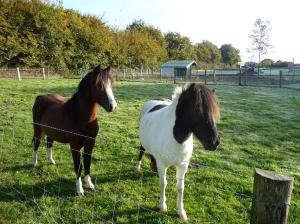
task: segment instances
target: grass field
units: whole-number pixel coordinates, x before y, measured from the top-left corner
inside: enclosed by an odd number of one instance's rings
[[[31,167],[32,144],[31,108],[36,95],[55,92],[65,96],[71,96],[80,80],[57,79],[43,80],[18,80],[1,79],[0,86],[0,223],[104,223],[108,222],[121,223],[181,223],[176,214],[176,187],[173,168],[168,171],[167,201],[169,212],[165,215],[158,214],[159,195],[158,178],[149,170],[149,160],[145,157],[141,173],[136,173],[134,169],[139,141],[137,133],[140,108],[146,100],[159,97],[170,97],[174,86],[170,84],[159,84],[118,82],[114,91],[119,105],[117,112],[110,114],[101,109],[99,115],[100,130],[94,151],[91,171],[92,179],[96,184],[96,192],[87,191],[84,197],[75,196],[75,183],[71,154],[67,145],[55,143],[53,148],[56,165],[47,165],[45,144],[39,149],[38,168]],[[294,177],[294,186],[290,211],[289,223],[300,223],[300,91],[276,88],[225,86],[218,85],[216,90],[221,106],[221,118],[218,127],[222,141],[218,151],[212,152],[205,151],[198,141],[195,141],[192,163],[201,165],[187,172],[184,201],[190,223],[249,223],[253,180],[253,172],[255,167],[271,170]]]

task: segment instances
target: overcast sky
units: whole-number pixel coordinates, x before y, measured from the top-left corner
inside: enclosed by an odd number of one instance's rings
[[[271,44],[275,47],[269,55],[263,57],[275,60],[281,60],[294,61],[300,63],[300,0],[233,0],[131,0],[64,0],[62,5],[66,8],[70,8],[75,9],[83,13],[87,13],[102,16],[109,25],[123,29],[135,19],[141,19],[147,23],[159,28],[164,33],[169,31],[178,32],[190,38],[193,43],[197,43],[203,40],[209,40],[219,47],[223,44],[230,43],[241,51],[242,61],[258,60],[246,51],[250,46],[250,42],[248,35],[253,28],[253,24],[256,18],[260,18],[269,20],[272,28],[271,35]]]

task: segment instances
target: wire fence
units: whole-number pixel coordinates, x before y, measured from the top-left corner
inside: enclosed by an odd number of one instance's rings
[[[140,176],[136,179],[140,181],[140,186],[136,186],[135,190],[129,189],[123,192],[117,189],[112,193],[110,193],[109,198],[112,204],[111,214],[111,218],[97,216],[96,206],[97,196],[103,192],[97,189],[92,193],[93,209],[91,216],[89,221],[93,222],[97,220],[106,223],[113,223],[118,222],[117,208],[119,203],[127,203],[129,199],[133,198],[136,200],[130,200],[131,206],[135,207],[136,223],[144,223],[145,220],[143,211],[152,213],[160,217],[167,223],[170,221],[179,222],[177,216],[166,214],[162,214],[151,207],[147,206],[147,200],[136,199],[136,191],[141,191],[150,184],[144,185],[145,181],[144,176],[147,174],[158,175],[149,168],[143,166]],[[57,199],[59,203],[63,201],[68,200],[60,195],[62,191],[61,186],[63,183],[64,178],[56,168],[56,174],[59,179],[58,183],[57,192],[46,189],[47,185],[46,181],[41,180],[41,186],[37,185],[27,186],[25,190],[20,182],[17,178],[14,182],[20,184],[9,185],[7,191],[1,190],[1,194],[5,194],[8,197],[13,199],[20,197],[27,201],[29,201],[35,205],[41,214],[45,214],[50,217],[53,223],[64,223],[64,218],[61,212],[54,213],[47,210],[47,205],[40,199],[36,199],[37,194],[42,198],[51,195]],[[31,140],[31,136],[28,132],[21,133],[14,127],[1,127],[0,148],[0,160],[2,165],[1,174],[6,173],[6,168],[13,164],[17,156],[20,152],[18,148],[14,149],[17,141],[22,142],[24,146],[30,146]],[[221,197],[224,195],[230,195],[246,204],[243,208],[248,213],[251,207],[252,195],[251,191],[243,191],[246,189],[241,189],[241,191],[233,190],[228,186],[220,187],[219,185],[215,186],[211,184],[207,184],[203,181],[185,178],[186,185],[190,185],[194,188],[200,188],[206,192],[210,192],[214,195],[218,195]],[[119,186],[123,180],[122,175],[128,175],[135,176],[135,164],[132,164],[132,156],[138,152],[133,152],[128,150],[126,157],[131,159],[126,160],[121,163],[117,160],[109,159],[99,156],[91,155],[94,161],[100,161],[101,165],[114,164],[115,168],[110,174],[114,177],[114,186]],[[251,173],[244,174],[244,173],[225,170],[204,164],[192,163],[192,167],[198,170],[208,169],[213,171],[219,175],[226,173],[238,180],[245,178],[252,180]],[[80,209],[78,205],[80,201],[79,197],[74,197],[74,218],[76,224]],[[300,212],[300,208],[292,199],[292,203],[287,205],[291,210],[292,219],[294,213]],[[35,168],[31,169],[27,166],[27,171],[32,172],[37,172],[40,177],[47,176],[51,174],[46,175],[44,170],[40,170]],[[56,128],[48,125],[47,128],[52,128],[58,131],[70,133],[85,138],[92,138],[89,136],[85,136],[79,133],[71,132]],[[179,179],[173,175],[167,175],[171,181],[175,182]],[[153,193],[150,199],[156,199],[158,205],[159,197]],[[101,178],[99,172],[95,178],[95,185]],[[29,152],[21,152],[22,155],[32,156]],[[299,190],[296,188],[293,194],[299,196]],[[159,188],[158,183],[150,183],[154,187]],[[28,159],[23,158],[21,163],[28,163]],[[33,124],[29,121],[25,121],[24,124]],[[3,161],[3,154],[5,154],[6,161]],[[109,141],[109,139],[100,139],[103,141]],[[44,126],[38,122],[34,124]],[[272,206],[283,206],[281,204]],[[204,195],[199,197],[208,197]],[[261,203],[269,204],[262,201]],[[27,151],[29,147],[25,147]],[[71,163],[71,159],[67,162]]]
[[[203,70],[192,70],[191,75],[181,76],[177,76],[173,73],[164,75],[158,70],[152,70],[146,66],[146,69],[142,69],[122,68],[124,69],[112,68],[112,74],[116,80],[134,81],[153,82],[198,82],[206,84],[223,85],[253,86],[276,87],[296,89],[300,89],[300,69],[275,68],[261,69],[258,71],[249,72],[249,69],[225,69]],[[55,69],[57,70],[42,68],[30,69],[18,68],[13,69],[0,69],[0,78],[26,79],[31,78],[35,78],[46,79],[58,77],[73,78],[82,78],[89,70],[80,69],[75,71],[71,71],[64,69]]]

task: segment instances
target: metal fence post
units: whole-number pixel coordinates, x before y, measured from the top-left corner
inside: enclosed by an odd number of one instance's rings
[[[207,83],[207,70],[205,70],[205,86]]]
[[[293,178],[288,176],[284,176],[271,171],[268,171],[259,169],[255,169],[254,179],[253,196],[252,206],[251,213],[251,217],[250,224],[263,224],[267,223],[278,224],[288,224],[288,215],[293,185]]]
[[[242,85],[241,81],[242,83],[241,79],[242,81],[242,71],[240,67],[239,72],[239,85],[240,87]]]
[[[280,70],[279,79],[279,85],[280,89],[282,86],[282,72],[283,74],[282,70]]]
[[[19,67],[17,67],[17,74],[19,81],[21,81],[21,77]]]

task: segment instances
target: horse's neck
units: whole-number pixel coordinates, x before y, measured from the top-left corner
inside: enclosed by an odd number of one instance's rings
[[[98,104],[95,102],[91,102],[93,101],[82,99],[79,103],[78,114],[80,119],[82,123],[88,123],[93,121],[97,118]]]

